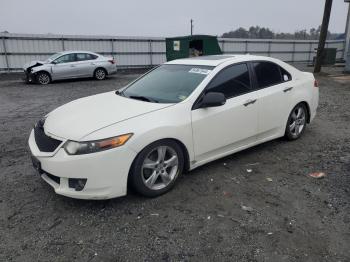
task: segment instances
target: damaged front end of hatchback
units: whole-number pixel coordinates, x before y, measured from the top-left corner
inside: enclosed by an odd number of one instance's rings
[[[41,61],[33,61],[35,62],[31,62],[24,66],[23,71],[24,69],[25,78],[23,79],[27,82],[25,83],[32,83],[36,81],[36,72],[40,71],[39,70],[35,70],[36,68],[44,65],[45,63]]]

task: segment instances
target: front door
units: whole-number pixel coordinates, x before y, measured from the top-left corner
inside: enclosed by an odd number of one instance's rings
[[[77,73],[77,65],[76,58],[74,53],[70,53],[72,54],[66,54],[60,57],[55,60],[54,61],[52,68],[52,76],[54,80],[75,77]]]
[[[207,87],[205,92],[220,92],[224,94],[227,100],[223,106],[208,108],[200,108],[192,110],[192,123],[194,147],[196,162],[207,161],[238,150],[256,142],[258,106],[258,102],[256,99],[256,92],[253,92],[251,86],[251,79],[247,64],[243,63],[227,67],[218,73]]]

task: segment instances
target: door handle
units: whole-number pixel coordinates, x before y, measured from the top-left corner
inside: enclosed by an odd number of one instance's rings
[[[91,63],[91,65],[97,65],[95,63]]]
[[[247,105],[254,104],[257,100],[258,99],[251,100],[253,99],[251,99],[247,100],[244,104],[244,106],[249,106]]]
[[[70,67],[75,67],[75,65],[70,65]]]
[[[287,92],[292,90],[293,88],[294,87],[290,87],[286,88],[282,91],[286,93]]]

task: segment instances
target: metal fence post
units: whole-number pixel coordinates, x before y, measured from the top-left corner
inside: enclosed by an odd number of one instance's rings
[[[65,51],[65,45],[63,35],[61,39],[62,46],[62,50]]]
[[[113,38],[109,40],[111,40],[111,54],[114,59],[114,39]]]
[[[309,42],[309,49],[308,62],[311,62],[312,48],[312,42]]]
[[[268,55],[270,58],[271,54],[271,41],[269,41],[268,44]]]
[[[152,45],[152,41],[153,40],[149,39],[149,47],[150,61],[150,67],[154,66],[153,65],[153,54]]]
[[[292,62],[296,61],[295,60],[295,47],[296,43],[297,42],[293,41],[292,50]]]
[[[9,73],[10,69],[9,64],[7,51],[6,44],[6,39],[4,35],[2,38],[2,39],[4,54],[5,56],[6,68]]]

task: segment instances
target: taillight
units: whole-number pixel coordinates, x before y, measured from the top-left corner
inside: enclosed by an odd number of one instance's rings
[[[314,87],[319,87],[319,84],[317,80],[315,78],[314,83]]]
[[[111,64],[115,64],[117,62],[113,59],[109,60],[108,60]]]

